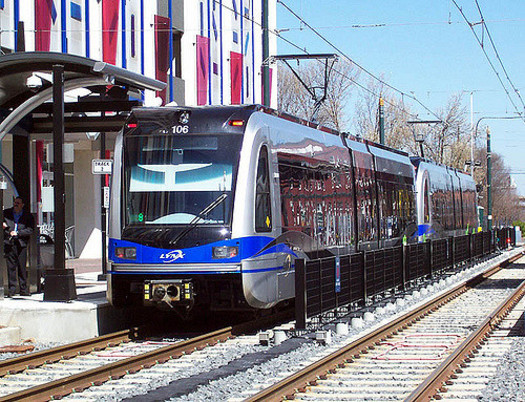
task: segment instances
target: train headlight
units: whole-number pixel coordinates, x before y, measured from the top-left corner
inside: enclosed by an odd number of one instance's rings
[[[218,247],[214,247],[212,248],[213,258],[216,259],[232,258],[237,256],[238,254],[238,247],[236,246],[222,246]]]
[[[118,258],[122,259],[135,260],[136,258],[136,248],[134,247],[118,247],[116,248],[115,249],[115,256]]]

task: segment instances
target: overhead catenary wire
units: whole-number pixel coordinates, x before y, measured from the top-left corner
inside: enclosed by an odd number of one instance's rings
[[[495,74],[500,84],[504,90],[510,102],[521,119],[525,122],[525,117],[522,112],[520,112],[516,104],[512,98],[509,91],[501,78],[499,73],[490,58],[484,46],[482,41],[477,33],[474,28],[474,24],[469,21],[462,9],[455,0],[451,0],[458,10],[471,30],[475,37],[478,43],[481,48],[484,55],[491,68]],[[486,29],[486,25],[482,20],[483,27]]]
[[[345,54],[342,50],[327,39],[322,35],[314,28],[294,11],[282,0],[277,0],[277,3],[280,4],[291,14],[309,29],[317,36],[327,44],[333,49],[337,51],[342,57],[353,64],[368,75],[386,87],[398,93],[403,96],[413,100],[416,102],[428,112],[436,118],[440,119],[442,118],[429,108],[416,97],[397,88],[378,77],[367,69],[355,61]]]
[[[384,23],[353,24],[351,25],[341,25],[319,26],[314,27],[317,29],[350,29],[383,28],[393,27],[414,26],[450,25],[463,24],[463,21],[439,21],[429,22],[417,21],[415,22]],[[486,22],[495,23],[523,22],[524,23],[525,19],[501,19],[497,20],[489,20]],[[299,27],[292,27],[288,28],[284,28],[279,30],[281,32],[296,30],[302,30],[305,28]]]
[[[351,81],[352,82],[361,89],[369,93],[379,99],[382,94],[378,94],[360,83],[351,77],[349,77],[345,74],[338,70],[334,67],[332,71]],[[310,53],[304,48],[303,48],[286,38],[281,35],[279,30],[275,29],[276,30],[269,29],[268,32],[287,43],[291,46],[303,53],[309,55]],[[215,4],[221,6],[231,12],[235,13],[258,26],[263,29],[262,24],[249,16],[243,15],[238,11],[227,5],[223,3],[218,0],[213,0]],[[398,109],[410,116],[417,118],[417,114],[411,113],[402,107],[396,104],[391,102],[387,98],[383,101],[393,107]],[[352,63],[357,66],[357,64],[347,57],[345,56]],[[319,63],[323,61],[318,60]]]
[[[496,57],[500,64],[505,75],[507,80],[518,97],[524,109],[525,109],[525,104],[521,96],[519,91],[516,87],[511,80],[507,71],[500,56],[489,30],[480,7],[478,0],[475,0],[481,19],[488,37]]]

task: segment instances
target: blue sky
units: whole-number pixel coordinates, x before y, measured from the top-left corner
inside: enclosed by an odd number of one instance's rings
[[[516,112],[491,68],[469,27],[451,0],[434,1],[382,0],[281,0],[348,56],[377,76],[382,76],[385,81],[406,93],[413,93],[423,103],[432,110],[444,107],[451,95],[464,91],[464,101],[469,110],[470,92],[474,90],[474,123],[481,117],[492,116],[514,116]],[[485,21],[506,70],[515,88],[523,92],[522,98],[525,102],[525,2],[521,0],[478,0]],[[521,194],[525,196],[525,121],[518,120],[486,120],[492,132],[492,149],[504,157]],[[335,51],[304,26],[281,5],[277,3],[277,28],[283,30],[282,36],[312,53],[334,53]],[[481,21],[475,0],[456,0],[471,23]],[[488,37],[484,34],[484,46],[508,90],[513,91],[491,49]],[[299,53],[297,49],[278,39],[278,54]],[[421,119],[434,118],[416,104],[411,104],[412,110],[416,111]],[[524,106],[516,94],[510,94],[520,113],[524,111]],[[362,84],[366,82],[366,75],[361,73]],[[481,37],[481,26],[477,25],[476,30]],[[376,24],[385,24],[385,26],[371,27]]]

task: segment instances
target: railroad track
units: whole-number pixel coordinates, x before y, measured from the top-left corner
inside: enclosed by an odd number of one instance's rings
[[[524,320],[525,304],[525,299],[522,298],[510,312],[497,324],[494,327],[479,344],[477,348],[478,353],[472,354],[473,358],[469,357],[467,361],[460,362],[459,367],[449,367],[454,371],[439,389],[435,396],[435,399],[444,400],[451,400],[464,399],[479,400],[479,398],[487,395],[482,395],[494,374],[498,371],[498,367],[502,364],[501,357],[508,353],[517,336],[525,336],[525,324]]]
[[[225,328],[185,340],[169,342],[133,342],[135,331],[125,331],[15,358],[0,363],[0,401],[44,401],[63,398],[73,393],[79,394],[94,385],[100,386],[109,381],[118,381],[129,375],[133,375],[143,370],[166,364],[198,351],[237,339],[238,335],[253,331],[289,317],[291,312],[287,311],[269,317]],[[258,338],[253,335],[251,342],[258,343]],[[186,367],[189,362],[183,362],[181,366]]]
[[[452,384],[459,371],[464,369],[478,352],[485,337],[482,333],[493,329],[524,291],[525,272],[521,269],[504,269],[498,267],[475,277],[378,329],[247,399],[247,401],[275,401],[287,399],[324,401],[349,400],[428,400],[432,397],[444,397],[438,392],[446,390],[442,383]],[[517,283],[521,283],[517,294],[510,297],[508,288],[517,288]],[[491,281],[482,283],[489,276]]]
[[[406,400],[411,401],[436,399],[440,400],[454,398],[462,399],[467,398],[476,399],[485,385],[496,370],[499,363],[499,358],[510,348],[512,341],[512,336],[523,330],[523,315],[525,303],[523,297],[525,293],[525,280],[495,311],[486,318],[476,331],[471,334]]]

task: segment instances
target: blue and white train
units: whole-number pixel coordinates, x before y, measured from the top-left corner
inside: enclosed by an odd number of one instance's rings
[[[470,193],[474,183],[469,176],[424,160],[411,160],[407,154],[330,130],[257,105],[244,106],[136,108],[116,141],[110,211],[108,299],[115,306],[148,305],[173,309],[185,313],[197,307],[214,310],[266,309],[294,297],[294,262],[296,258],[315,258],[420,241],[422,236],[443,236],[475,224],[475,193]],[[452,193],[453,202],[443,210],[442,203],[432,203],[433,197],[450,203],[448,191]]]

